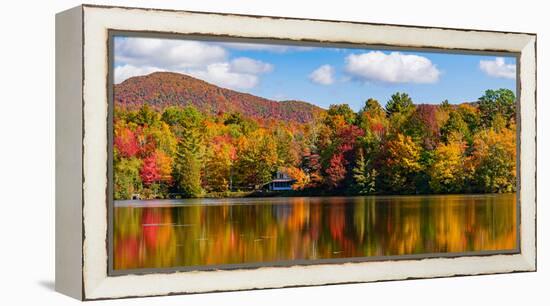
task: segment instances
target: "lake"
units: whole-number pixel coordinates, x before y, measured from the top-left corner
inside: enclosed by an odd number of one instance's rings
[[[113,265],[115,270],[131,269],[274,262],[283,261],[444,253],[511,250],[516,249],[516,194],[484,194],[477,195],[386,196],[346,197],[235,198],[229,199],[141,200],[115,201],[113,242],[114,246],[114,258]]]

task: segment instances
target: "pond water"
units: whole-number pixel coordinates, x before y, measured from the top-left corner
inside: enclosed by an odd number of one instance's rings
[[[256,198],[125,201],[115,201],[113,242],[114,246],[114,269],[168,268],[172,267],[259,263],[302,260],[460,252],[515,250],[517,241],[516,222],[516,194],[485,194],[479,195],[388,196],[350,197],[312,197]]]

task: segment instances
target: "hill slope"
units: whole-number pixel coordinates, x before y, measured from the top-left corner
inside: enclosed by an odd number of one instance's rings
[[[287,120],[304,123],[312,120],[314,114],[324,110],[310,103],[299,101],[287,101],[279,102],[244,93],[239,92],[217,86],[184,74],[168,72],[157,72],[144,76],[134,77],[114,86],[115,102],[117,107],[133,108],[140,107],[145,101],[158,110],[168,106],[176,105],[180,106],[193,105],[203,112],[213,114],[233,112],[239,112],[246,116],[257,118],[283,120]]]

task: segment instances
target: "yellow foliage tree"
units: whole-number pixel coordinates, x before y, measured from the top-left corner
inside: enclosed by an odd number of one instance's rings
[[[458,135],[450,137],[448,144],[440,143],[434,153],[434,160],[428,171],[430,178],[429,184],[431,189],[435,192],[443,192],[447,193],[460,192],[463,186],[465,175],[465,171],[464,167],[465,161],[464,153],[466,145]]]
[[[383,176],[386,187],[395,192],[410,192],[415,190],[414,178],[422,170],[422,166],[420,160],[421,147],[413,141],[410,136],[406,136],[398,132],[394,138],[386,143],[386,155]]]
[[[294,184],[292,185],[292,189],[297,190],[301,190],[305,188],[310,183],[310,179],[308,175],[301,169],[296,167],[286,167],[288,168],[284,168],[284,170],[291,178],[295,180]]]
[[[506,192],[514,192],[516,188],[516,129],[515,124],[511,124],[510,128],[500,127],[498,131],[494,128],[480,131],[474,138],[473,151],[470,168],[475,169],[474,176],[478,191],[499,193]]]

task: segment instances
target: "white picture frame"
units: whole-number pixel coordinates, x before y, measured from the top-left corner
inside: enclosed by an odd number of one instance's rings
[[[85,300],[271,288],[409,279],[536,271],[536,34],[455,29],[271,17],[83,5],[58,14],[56,18],[56,290],[78,299]],[[439,49],[451,52],[509,52],[517,54],[518,61],[520,121],[519,128],[519,215],[520,249],[518,253],[506,254],[357,262],[244,269],[117,275],[110,275],[108,267],[108,164],[108,125],[109,31],[129,31],[184,35],[211,35],[246,39],[281,40],[296,43],[343,43],[396,48]]]

